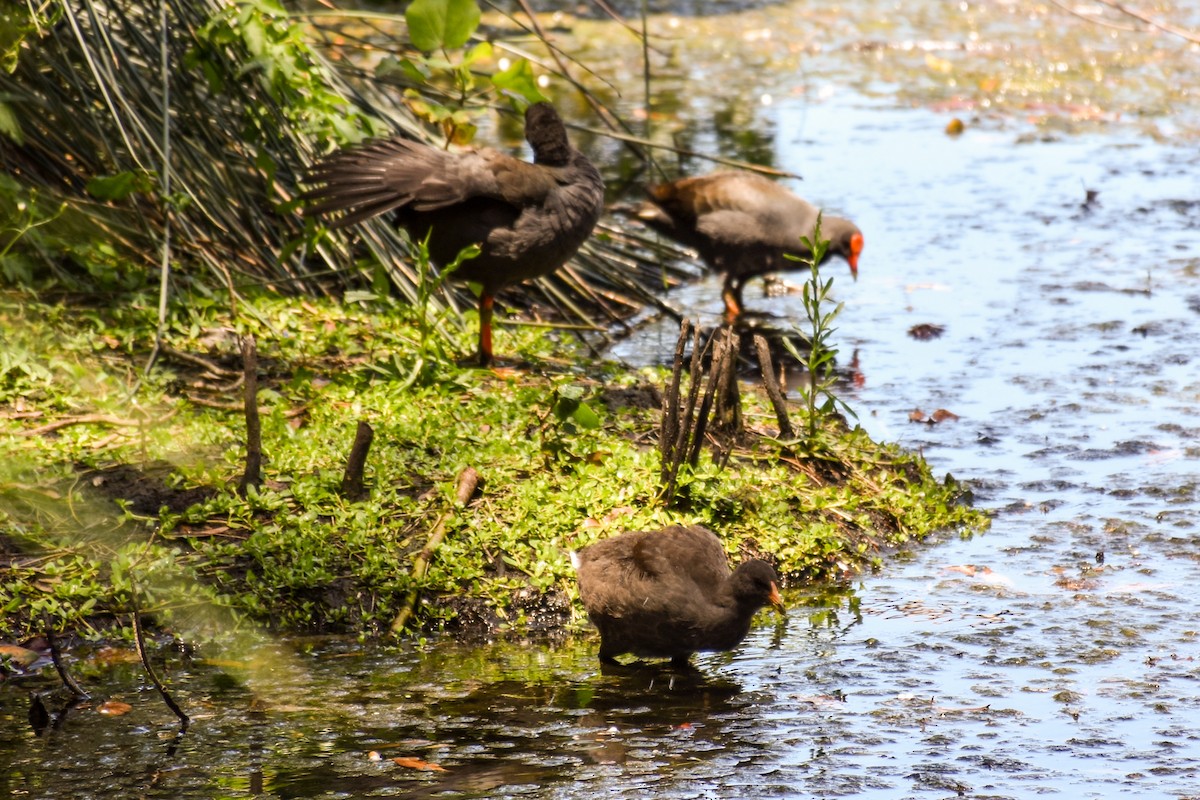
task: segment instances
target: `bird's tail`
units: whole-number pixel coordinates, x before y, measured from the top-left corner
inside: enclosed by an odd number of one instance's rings
[[[333,228],[345,227],[411,204],[432,180],[436,182],[444,171],[445,152],[411,140],[394,138],[349,147],[338,151],[317,162],[306,174],[305,182],[314,186],[300,196],[309,203],[302,211],[308,217],[332,215],[328,223]]]

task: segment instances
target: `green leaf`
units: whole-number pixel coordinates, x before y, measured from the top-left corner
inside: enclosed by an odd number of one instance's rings
[[[507,69],[493,75],[492,82],[497,89],[519,95],[531,103],[544,101],[547,99],[539,90],[532,65],[527,59],[522,59],[515,62]]]
[[[101,176],[90,179],[86,186],[88,193],[98,199],[108,201],[119,201],[125,199],[134,193],[151,193],[154,188],[154,177],[152,173],[141,171],[137,172],[127,171],[109,176]]]
[[[381,79],[388,78],[398,75],[411,82],[418,84],[427,83],[430,79],[430,72],[423,62],[419,64],[408,58],[397,58],[389,56],[380,62],[376,69],[376,77]]]
[[[343,300],[347,305],[355,303],[370,303],[376,300],[378,296],[375,292],[362,290],[349,290],[344,293]]]
[[[576,385],[567,385],[558,387],[556,391],[561,398],[578,401],[582,399],[584,392],[583,387]]]
[[[600,419],[596,412],[582,400],[584,392],[583,387],[576,385],[559,386],[556,391],[557,397],[553,410],[556,418],[563,422],[572,421],[581,427],[587,429],[597,429],[600,425]]]
[[[581,427],[587,429],[596,429],[600,427],[600,418],[592,408],[585,403],[579,402],[572,415],[572,419]]]
[[[420,51],[429,52],[440,49],[455,49],[463,46],[478,27],[481,15],[477,0],[414,0],[406,10],[405,15],[411,41]]]
[[[247,19],[243,29],[243,37],[247,48],[251,55],[255,57],[259,57],[263,55],[266,49],[267,39],[265,27],[260,19]]]
[[[0,133],[4,134],[16,144],[20,145],[24,143],[24,137],[17,117],[12,108],[8,103],[0,102]]]
[[[462,63],[464,67],[468,67],[480,60],[490,59],[493,54],[493,48],[490,42],[485,41],[475,45],[465,54]]]
[[[386,267],[382,262],[377,262],[372,273],[372,290],[376,297],[386,297],[392,282]]]

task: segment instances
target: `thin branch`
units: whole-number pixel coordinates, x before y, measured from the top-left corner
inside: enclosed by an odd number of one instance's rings
[[[143,666],[152,683],[168,707],[177,717],[180,721],[181,727],[180,733],[185,732],[190,724],[190,719],[175,701],[155,672],[151,664],[146,650],[143,631],[140,619],[140,612],[135,608],[133,615],[133,621],[136,647]]]
[[[648,43],[649,37],[646,24],[648,12],[647,3],[643,0],[641,11],[641,29],[636,28],[622,17],[617,10],[604,0],[593,0],[596,6],[600,9],[614,21],[622,27],[640,39],[643,43],[643,51],[646,52],[650,50],[662,54],[662,51],[649,47]]]
[[[775,372],[768,342],[761,334],[754,334],[754,342],[759,361],[764,386],[777,418],[780,432],[780,438],[787,440],[795,438],[794,431],[790,422],[784,395]]]
[[[1101,5],[1133,19],[1147,26],[1196,44],[1200,44],[1200,35],[1166,22],[1161,22],[1143,12],[1128,7],[1116,0],[1095,0]],[[1128,33],[1144,32],[1138,28],[1120,25],[1095,15],[1083,13],[1063,0],[1050,0],[1051,3],[1069,14],[1092,24]]]
[[[691,158],[705,160],[739,169],[756,172],[770,176],[802,180],[802,175],[762,165],[722,156],[708,152],[698,151],[671,145],[616,131],[603,130],[590,126],[574,123],[564,123],[569,128],[656,150],[663,150]]]
[[[742,419],[737,377],[737,363],[739,354],[740,338],[732,327],[726,327],[724,338],[725,347],[721,350],[721,360],[713,365],[713,379],[717,384],[715,411],[716,429],[728,436],[731,442],[742,429]]]
[[[17,432],[13,435],[30,437],[49,433],[70,426],[84,424],[103,424],[124,427],[137,427],[143,425],[143,421],[126,419],[104,414],[87,414],[61,419],[33,429]]]
[[[238,493],[244,497],[250,486],[258,486],[261,482],[262,447],[261,442],[261,425],[257,403],[257,363],[256,344],[253,336],[247,336],[243,341],[243,352],[245,384],[244,389],[244,411],[246,419],[246,429],[247,449],[245,470],[238,486]]]
[[[674,442],[671,446],[671,456],[668,473],[664,482],[663,502],[669,507],[673,502],[677,491],[678,475],[694,433],[696,404],[703,378],[702,363],[702,355],[707,349],[711,339],[701,346],[702,331],[698,323],[692,326],[692,348],[689,371],[689,389],[687,402],[681,415],[679,411],[679,400],[675,401],[675,419],[671,426],[674,431]],[[682,367],[682,348],[677,348],[677,369]],[[681,337],[687,339],[687,334],[684,330]]]
[[[78,698],[86,698],[90,696],[67,670],[57,643],[55,633],[47,627],[46,632],[46,637],[48,641],[54,666],[64,685]]]
[[[677,438],[680,424],[680,388],[682,373],[683,356],[691,329],[691,322],[685,318],[681,323],[679,335],[674,355],[671,379],[667,390],[663,395],[660,425],[660,477],[665,501],[669,505],[674,494],[674,476],[678,467],[678,461],[676,457],[678,450]]]
[[[711,348],[711,352],[707,385],[696,416],[696,421],[688,454],[687,461],[693,468],[698,465],[700,452],[707,433],[708,421],[711,413],[717,386],[716,373],[723,355],[722,347],[726,344],[726,340],[719,337],[720,328],[711,335],[706,349]],[[693,373],[693,381],[696,382],[696,373]]]
[[[159,349],[166,355],[201,367],[214,377],[228,379],[236,379],[240,383],[242,376],[242,372],[226,369],[218,365],[209,359],[199,355],[179,350],[168,345],[161,345]]]
[[[1138,28],[1117,24],[1097,16],[1082,13],[1074,7],[1061,0],[1050,0],[1050,2],[1069,14],[1089,23],[1124,32],[1136,33],[1140,31]]]
[[[167,322],[170,276],[171,230],[172,213],[170,193],[171,189],[171,149],[170,78],[169,35],[166,0],[160,0],[160,31],[162,94],[162,145],[161,190],[160,199],[163,205],[163,215],[158,316],[154,345],[143,374],[149,375],[160,353]]]
[[[392,633],[398,635],[403,631],[414,614],[419,598],[419,590],[434,554],[444,538],[448,521],[457,509],[464,507],[474,493],[479,479],[477,471],[471,467],[467,467],[458,475],[454,508],[444,512],[437,521],[426,545],[414,560],[411,575],[413,586],[406,597],[403,605],[391,626]]]
[[[1142,12],[1130,8],[1115,0],[1096,0],[1101,4],[1139,21],[1151,27],[1193,43],[1200,44],[1200,36],[1191,32],[1168,23],[1160,22]]]

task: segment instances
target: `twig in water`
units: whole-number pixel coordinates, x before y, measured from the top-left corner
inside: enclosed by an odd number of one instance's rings
[[[1098,0],[1101,4],[1139,21],[1150,27],[1183,39],[1194,44],[1200,43],[1200,36],[1192,32],[1169,23],[1163,22],[1135,9],[1130,8],[1115,0]]]
[[[145,645],[139,610],[135,608],[133,614],[133,621],[136,647],[143,666],[152,683],[170,710],[177,716],[181,724],[180,735],[186,732],[190,723],[190,719],[174,700],[152,667]]]
[[[67,670],[57,643],[54,632],[47,627],[46,634],[54,666],[64,685],[78,698],[88,698],[88,694]]]

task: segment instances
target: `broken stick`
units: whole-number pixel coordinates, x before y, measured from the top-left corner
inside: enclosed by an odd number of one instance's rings
[[[256,343],[254,337],[248,335],[243,339],[242,346],[244,366],[244,407],[246,422],[247,449],[245,470],[238,486],[238,494],[245,497],[250,486],[258,486],[261,482],[261,464],[262,460],[261,427],[257,403],[257,362]]]
[[[366,459],[373,440],[373,428],[365,421],[359,421],[354,441],[347,462],[340,491],[344,497],[352,502],[364,499],[367,494],[364,484],[364,472]]]
[[[413,586],[406,597],[403,605],[391,626],[392,634],[400,634],[414,614],[419,598],[419,590],[435,551],[445,536],[447,522],[457,509],[464,507],[474,493],[480,477],[474,468],[467,467],[458,476],[454,508],[446,511],[439,517],[425,546],[414,560],[411,574]]]
[[[775,374],[768,341],[761,334],[754,334],[754,342],[759,361],[764,386],[777,418],[781,439],[790,440],[795,438],[795,434],[791,424],[787,409],[786,402],[780,383]]]

